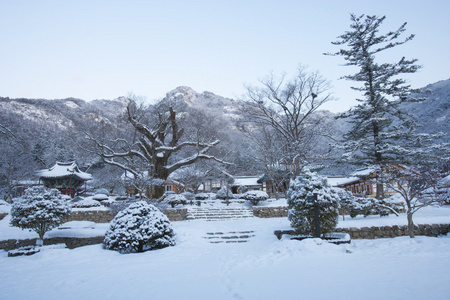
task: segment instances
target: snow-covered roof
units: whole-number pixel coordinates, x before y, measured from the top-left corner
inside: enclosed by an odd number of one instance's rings
[[[235,180],[233,184],[235,186],[259,186],[262,185],[257,182],[260,177],[259,175],[258,177],[252,176],[235,176],[234,178]]]
[[[353,183],[361,180],[361,178],[369,176],[371,174],[376,171],[374,167],[369,167],[367,168],[359,169],[355,171],[348,177],[327,177],[327,179],[328,183],[332,186],[338,186]]]
[[[75,162],[56,162],[56,164],[50,168],[38,171],[37,173],[40,178],[53,178],[68,177],[73,176],[71,177],[76,177],[81,180],[86,181],[92,179],[92,175],[81,171],[79,169]]]
[[[351,174],[351,177],[361,177],[368,176],[376,171],[377,170],[373,167],[367,167],[369,168],[359,169],[357,170]]]
[[[332,177],[327,177],[327,182],[332,186],[336,186],[344,184],[347,184],[356,181],[360,179],[359,177],[340,177],[330,176]]]

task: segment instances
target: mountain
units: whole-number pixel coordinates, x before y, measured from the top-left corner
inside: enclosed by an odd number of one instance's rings
[[[22,136],[30,136],[30,147],[44,147],[50,151],[64,153],[60,155],[53,155],[47,154],[47,163],[53,164],[55,159],[67,157],[68,150],[74,151],[74,159],[90,161],[80,149],[76,150],[77,146],[69,141],[68,136],[77,135],[82,136],[81,128],[85,125],[101,129],[103,124],[114,130],[118,131],[119,121],[122,117],[129,100],[123,97],[112,100],[95,100],[87,102],[83,100],[73,98],[52,100],[38,99],[13,99],[0,97],[0,125],[5,125],[13,131],[20,131]],[[168,92],[159,104],[169,105],[173,107],[179,117],[184,118],[186,130],[185,134],[186,138],[193,139],[199,132],[198,127],[211,139],[220,139],[222,150],[228,153],[228,159],[241,167],[236,173],[254,173],[255,163],[247,158],[258,153],[257,147],[242,131],[243,126],[248,128],[249,124],[242,110],[241,102],[236,100],[223,97],[207,91],[199,93],[186,86],[180,86]],[[423,125],[419,131],[426,133],[444,132],[441,142],[450,142],[450,79],[428,85],[422,90],[429,90],[429,93],[417,94],[416,97],[426,97],[428,101],[406,104],[404,108],[418,117],[418,123]],[[335,120],[335,114],[327,111],[317,111],[314,116],[330,126],[330,134],[338,140],[349,127],[343,119]],[[319,141],[316,146],[322,149],[328,147],[328,141]]]
[[[402,107],[417,117],[417,121],[422,127],[418,129],[419,132],[426,133],[443,133],[444,135],[441,139],[442,142],[450,142],[450,79],[446,79],[429,85],[423,88],[424,93],[413,95],[418,98],[423,97],[427,99],[426,101],[414,103],[408,103]]]
[[[34,126],[38,124],[45,127],[65,131],[72,129],[83,122],[100,122],[113,123],[115,118],[125,111],[127,100],[126,98],[119,98],[115,100],[96,100],[89,102],[79,99],[72,98],[51,100],[41,99],[26,99],[22,98],[18,99],[0,98],[0,120],[10,119],[7,123],[18,121],[21,126]]]
[[[196,109],[204,111],[210,115],[223,116],[232,120],[240,120],[242,117],[242,113],[240,113],[238,101],[217,95],[211,92],[205,91],[201,93],[198,93],[191,88],[184,86],[180,86],[167,93],[165,98],[161,100],[171,106],[176,110],[181,111],[185,111],[189,109]]]

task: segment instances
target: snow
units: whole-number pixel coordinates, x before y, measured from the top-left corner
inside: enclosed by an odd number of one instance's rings
[[[290,229],[288,218],[259,219],[252,218],[242,220],[209,222],[200,220],[172,222],[176,237],[176,246],[138,254],[121,254],[115,251],[105,250],[100,244],[72,249],[49,249],[34,255],[8,258],[6,251],[0,250],[0,287],[2,299],[131,299],[135,298],[168,299],[361,299],[449,299],[448,269],[450,265],[450,237],[426,237],[367,240],[354,240],[348,245],[334,245],[315,239],[292,241],[286,238],[278,241],[273,231]],[[207,232],[233,232],[254,230],[254,236],[245,243],[227,244],[211,244],[205,237]],[[450,207],[426,207],[415,214],[415,223],[450,223]],[[346,218],[345,223],[340,216],[339,227],[360,226],[378,226],[387,220],[391,222],[403,222],[407,217],[388,217]],[[93,231],[92,226],[104,233],[107,229],[107,224],[93,224],[89,222],[70,222],[71,229],[55,229],[47,234],[72,230],[79,233]],[[0,224],[0,240],[4,239],[5,233],[15,229],[8,226],[8,215]]]
[[[10,204],[3,200],[0,200],[0,214],[7,213],[9,213],[10,209]]]

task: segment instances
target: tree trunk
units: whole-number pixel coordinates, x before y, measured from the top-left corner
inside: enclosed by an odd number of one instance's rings
[[[161,198],[164,194],[165,193],[164,184],[162,185],[157,185],[153,186],[152,197],[153,199],[157,199]]]
[[[414,230],[413,215],[409,210],[407,213],[408,229],[408,231],[410,238],[414,238],[415,237]]]
[[[376,186],[376,199],[379,199],[380,200],[384,198],[384,187],[382,183],[377,183]]]
[[[45,232],[41,230],[42,231],[38,232],[39,237],[40,238],[36,239],[36,246],[39,246],[40,247],[44,245],[44,238]]]

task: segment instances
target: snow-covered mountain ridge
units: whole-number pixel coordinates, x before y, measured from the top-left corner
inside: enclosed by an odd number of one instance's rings
[[[88,101],[72,98],[52,100],[40,99],[18,99],[0,98],[0,120],[15,120],[15,124],[38,123],[43,123],[52,128],[65,131],[75,127],[82,122],[113,123],[125,110],[128,101],[124,96],[113,100],[98,100]],[[227,120],[228,126],[234,131],[240,126],[236,124],[245,117],[239,109],[239,101],[219,96],[207,91],[199,93],[187,86],[180,86],[168,92],[162,101],[169,105],[173,106],[176,111],[183,112],[193,109],[202,111],[211,116],[219,116]],[[427,86],[422,90],[428,90],[432,93],[425,93],[416,96],[429,98],[426,102],[410,103],[403,107],[418,118],[418,123],[424,126],[419,130],[426,133],[444,132],[444,141],[449,141],[450,131],[449,119],[450,111],[450,78]],[[325,121],[334,119],[335,114],[323,111],[318,112]]]
[[[437,133],[441,132],[445,134],[441,139],[446,142],[450,142],[450,77],[449,79],[440,81],[429,85],[423,88],[426,93],[414,95],[417,97],[423,97],[428,99],[426,101],[415,103],[410,103],[404,106],[405,109],[417,117],[417,122],[423,126],[418,131],[425,133]]]

